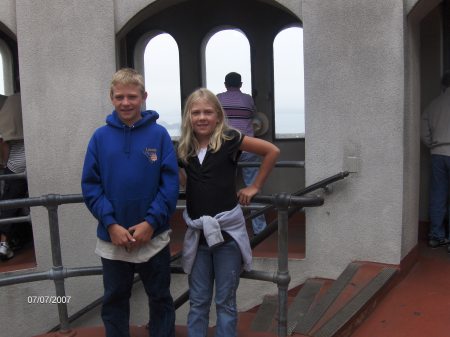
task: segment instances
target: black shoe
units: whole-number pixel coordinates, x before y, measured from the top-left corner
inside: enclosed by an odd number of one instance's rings
[[[428,246],[432,248],[436,248],[441,246],[448,245],[450,242],[448,239],[444,238],[445,239],[430,239],[428,242]]]

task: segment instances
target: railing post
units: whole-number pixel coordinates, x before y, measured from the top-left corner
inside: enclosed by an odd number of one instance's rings
[[[279,312],[278,315],[278,336],[283,337],[287,336],[287,299],[288,287],[290,280],[288,265],[288,209],[290,201],[290,195],[283,193],[275,195],[275,202],[278,212],[278,266],[277,275],[278,297]]]
[[[58,215],[58,195],[50,194],[46,196],[48,202],[45,207],[47,208],[49,221],[49,226],[53,267],[52,271],[54,275],[53,279],[55,284],[56,299],[62,299],[66,298],[65,289],[61,249]],[[69,323],[67,304],[62,300],[57,303],[60,323],[60,334],[66,336],[75,336],[76,333],[71,331]]]

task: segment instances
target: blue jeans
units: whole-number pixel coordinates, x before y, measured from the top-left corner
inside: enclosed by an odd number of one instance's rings
[[[259,169],[256,167],[242,167],[242,175],[244,182],[246,186],[250,186],[254,181],[258,173]],[[265,216],[262,214],[252,219],[252,224],[253,232],[256,236],[258,234],[263,230],[264,230],[267,225],[266,223]],[[246,162],[260,162],[259,156],[255,154],[247,152],[242,152],[241,157],[240,155],[239,161]]]
[[[189,277],[190,301],[190,310],[188,316],[188,337],[206,337],[208,328],[210,306],[212,299],[214,284],[214,279],[216,288],[215,299],[217,318],[215,333],[215,337],[235,337],[237,334],[237,323],[238,315],[236,303],[236,292],[239,283],[242,263],[242,258],[239,247],[233,239],[211,250],[207,245],[201,244],[199,245],[195,261]]]
[[[446,235],[444,225],[443,225],[446,213],[449,208],[449,199],[448,199],[450,179],[450,156],[438,155],[431,155],[431,180],[429,198],[429,215],[431,224],[429,234],[429,239],[438,239],[436,240],[444,239]]]
[[[102,258],[103,272],[104,294],[103,304],[101,313],[105,328],[106,337],[130,337],[129,327],[130,307],[129,301],[135,272],[138,273],[142,281],[149,300],[150,315],[149,326],[149,336],[154,337],[175,337],[175,312],[172,297],[170,293],[170,253],[169,246],[167,246],[148,261],[144,263],[132,263],[115,260],[110,260]]]

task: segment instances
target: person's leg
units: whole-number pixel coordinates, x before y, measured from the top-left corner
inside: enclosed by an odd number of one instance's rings
[[[256,167],[242,167],[242,174],[243,180],[246,186],[250,186],[254,181],[258,173],[259,169]],[[253,232],[256,236],[258,234],[263,230],[264,230],[267,225],[266,223],[265,216],[262,214],[252,219],[252,224]],[[241,155],[239,160],[243,162],[260,162],[260,157],[252,153],[244,152]]]
[[[171,278],[170,263],[170,252],[169,245],[145,263],[136,264],[136,269],[143,283],[144,287],[149,299],[149,311],[150,315],[149,326],[149,336],[154,337],[175,337],[175,312],[173,300],[170,291],[170,282]]]
[[[236,301],[236,293],[239,283],[242,264],[242,257],[238,244],[233,240],[231,240],[214,250],[213,257],[214,270],[216,281],[216,288],[215,299],[217,314],[217,320],[215,337],[235,337],[237,334],[237,323],[238,315]]]
[[[209,323],[209,314],[212,298],[214,277],[212,256],[208,246],[200,244],[197,253],[189,278],[189,287],[190,309],[188,315],[188,320],[187,324],[189,337],[206,337]]]
[[[12,242],[15,235],[16,237],[20,236],[21,230],[23,226],[18,223],[13,224],[8,224],[0,225],[0,233],[2,233],[2,237],[0,241],[0,259],[8,259],[13,257],[14,255],[12,248],[13,248]],[[2,196],[2,200],[8,200],[21,198],[25,198],[27,194],[27,183],[25,179],[20,179],[16,180],[10,180],[5,182],[4,192]],[[0,218],[10,218],[15,217],[20,215],[20,209],[6,209],[1,211]],[[13,174],[13,172],[7,169],[5,174]]]
[[[5,181],[4,194],[3,192],[2,200],[7,200],[23,198],[27,197],[28,189],[27,183],[26,179],[17,179],[13,180],[9,180]],[[7,218],[16,216],[20,211],[20,209],[6,209],[1,211],[1,218]],[[8,169],[4,174],[13,174],[15,173]]]
[[[447,240],[450,244],[450,191],[448,188],[447,190],[446,198],[447,202],[447,211],[446,215],[447,217],[447,229],[446,227]],[[447,184],[450,184],[450,156],[445,156],[445,162],[447,177]],[[450,245],[449,248],[449,253],[450,251]]]
[[[105,333],[106,337],[130,337],[129,328],[130,305],[129,303],[134,275],[134,268],[133,264],[126,262],[106,259],[102,258],[103,273],[104,295],[103,304],[101,314],[105,329]]]
[[[445,165],[445,156],[437,155],[431,155],[431,180],[429,198],[429,206],[430,228],[429,236],[430,240],[435,240],[439,241],[445,238],[445,231],[443,225],[444,218],[448,207],[447,202],[447,197],[449,185],[449,180],[447,171]]]

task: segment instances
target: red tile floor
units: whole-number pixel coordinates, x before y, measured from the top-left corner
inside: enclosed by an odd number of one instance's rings
[[[419,243],[419,258],[406,276],[389,291],[371,314],[355,332],[350,337],[450,337],[450,256],[445,247],[434,249],[427,247],[425,239],[421,239]]]
[[[354,330],[350,337],[450,337],[450,257],[445,248],[431,249],[427,247],[425,239],[421,238],[418,245],[418,259],[406,275],[383,297],[374,310],[359,327]],[[289,226],[290,236],[289,249],[291,257],[304,257],[304,222],[301,215]],[[5,262],[0,262],[0,272],[31,267],[35,265],[34,255],[32,247],[19,252],[12,260]],[[255,256],[276,256],[276,235],[272,235],[269,240],[256,248],[254,252]],[[251,317],[250,313],[242,313],[240,317],[239,336],[245,337],[256,336],[275,336],[272,334],[252,333],[247,330],[248,324]],[[76,335],[78,337],[104,337],[103,330],[100,326],[86,329],[78,329]],[[133,327],[133,337],[147,337],[145,327]],[[174,233],[174,250],[179,249],[182,235],[178,230]],[[185,327],[177,327],[176,337],[183,337],[187,336]],[[69,336],[55,333],[39,336]]]

